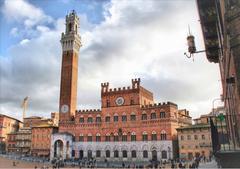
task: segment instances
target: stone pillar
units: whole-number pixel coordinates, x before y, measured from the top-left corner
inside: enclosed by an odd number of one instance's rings
[[[63,142],[63,157],[61,158],[66,159],[67,155],[66,157],[67,153],[66,150],[67,152],[66,147],[66,142]]]
[[[50,159],[51,161],[54,157],[54,143],[52,138],[51,140],[50,153]]]
[[[69,152],[69,158],[72,158],[72,150],[74,150],[73,143],[69,141],[69,149],[68,154]]]
[[[142,161],[143,159],[143,151],[139,150],[138,152],[137,150],[137,161]]]
[[[157,160],[161,161],[161,151],[157,151]]]
[[[169,146],[167,150],[167,159],[172,159],[173,155],[173,150],[171,146]]]
[[[83,150],[83,157],[87,157],[88,151],[89,150],[85,150],[84,152]]]
[[[148,151],[148,160],[152,160],[152,152],[150,151]]]
[[[123,154],[121,150],[119,152],[119,158],[123,158]]]
[[[114,160],[114,151],[110,151],[110,156],[111,160]]]
[[[132,159],[131,155],[131,151],[127,151],[127,160],[131,160]]]
[[[105,150],[100,150],[101,152],[101,156],[104,160],[106,157]]]
[[[96,158],[96,149],[93,148],[92,153],[92,157],[95,158]]]

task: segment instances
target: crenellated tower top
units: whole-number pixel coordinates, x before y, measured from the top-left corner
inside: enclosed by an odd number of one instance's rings
[[[136,78],[131,80],[131,86],[115,88],[110,88],[109,82],[101,83],[101,94],[102,108],[106,108],[116,106],[118,107],[120,105],[129,106],[153,104],[154,100],[153,99],[153,93],[141,86],[140,82],[141,82],[140,78]]]
[[[79,18],[74,10],[67,15],[66,16],[66,21],[65,19],[66,24],[65,33],[62,33],[61,41],[63,53],[65,51],[72,51],[72,50],[78,53],[81,46],[81,38],[78,32],[79,26],[80,25]]]
[[[140,82],[141,82],[140,78],[136,78],[138,79],[132,79],[132,88],[135,89],[140,87]]]
[[[107,83],[101,83],[101,90],[102,88],[101,92],[104,93],[102,92],[107,92],[109,88],[109,82],[105,82]]]
[[[132,79],[132,87],[128,86],[128,87],[119,88],[121,87],[117,88],[109,88],[109,82],[101,83],[101,93],[118,92],[128,92],[134,90],[139,90],[140,88],[140,82],[141,82],[140,78],[135,78],[137,79]]]

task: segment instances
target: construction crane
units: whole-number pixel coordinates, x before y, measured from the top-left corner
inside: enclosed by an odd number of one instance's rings
[[[25,97],[23,101],[21,106],[23,109],[23,121],[24,121],[26,110],[28,102],[29,96]]]

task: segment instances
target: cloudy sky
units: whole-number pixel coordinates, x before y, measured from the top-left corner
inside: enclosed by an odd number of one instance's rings
[[[50,1],[44,0],[1,0],[0,6],[0,112],[20,119],[22,115],[21,103],[24,97],[30,96],[27,116],[36,115],[49,117],[51,112],[58,111],[61,61],[61,52],[60,37],[65,28],[64,26],[65,15],[74,8],[80,17],[80,29],[83,47],[80,49],[79,64],[78,93],[78,109],[91,108],[100,108],[100,82],[110,82],[111,87],[131,86],[131,79],[140,77],[142,85],[154,93],[155,102],[171,101],[177,103],[180,108],[187,108],[195,119],[201,114],[208,113],[212,107],[212,100],[219,97],[221,93],[221,84],[218,65],[208,62],[204,53],[195,56],[195,61],[186,58],[183,54],[187,49],[186,40],[189,24],[192,32],[195,36],[197,49],[202,50],[204,47],[196,5],[194,0],[151,0],[145,1],[137,0],[125,1],[109,0],[104,1],[86,0],[54,0]]]

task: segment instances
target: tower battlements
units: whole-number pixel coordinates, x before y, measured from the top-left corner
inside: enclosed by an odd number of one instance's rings
[[[167,102],[157,103],[145,105],[144,105],[140,108],[157,108],[168,105],[168,106],[172,106],[177,107],[177,104],[176,104],[172,102],[168,102],[170,101]]]
[[[135,78],[137,79],[132,79],[132,87],[133,89],[141,87],[140,86],[140,82],[141,82],[140,78]]]
[[[102,111],[99,109],[86,109],[82,110],[76,110],[76,113],[99,113]]]
[[[131,92],[131,91],[140,89],[140,78],[136,78],[138,79],[132,79],[132,87],[128,86],[128,87],[110,88],[109,87],[109,82],[101,83],[101,93],[104,94],[109,94],[113,93],[114,94],[122,92]]]
[[[109,82],[105,82],[107,83],[101,83],[101,92],[104,93],[104,92],[108,92],[109,86]]]
[[[81,46],[82,46],[81,42],[81,38],[78,32],[79,26],[80,23],[79,18],[74,10],[67,15],[66,16],[66,21],[65,33],[62,33],[60,43],[61,41],[63,53],[65,51],[69,51],[73,50],[78,53]]]

